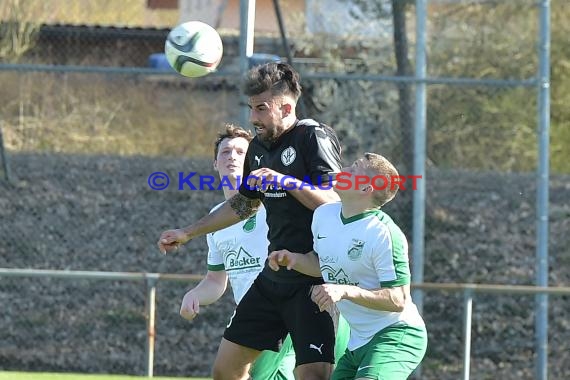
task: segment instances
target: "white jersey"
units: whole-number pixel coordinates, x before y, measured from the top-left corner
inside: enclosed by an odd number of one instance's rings
[[[403,233],[387,214],[379,210],[369,211],[346,219],[341,216],[341,203],[328,203],[317,208],[313,216],[312,229],[315,251],[319,257],[320,267],[325,282],[329,283],[354,285],[369,290],[402,286],[410,283],[411,279],[409,266],[407,241]],[[406,304],[403,312],[390,312],[371,309],[346,300],[341,300],[337,304],[339,310],[350,325],[351,334],[347,349],[351,351],[366,344],[382,329],[399,322],[414,326],[423,326],[424,323],[415,305],[411,300]]]
[[[267,238],[268,230],[265,207],[261,206],[256,214],[248,219],[216,232],[207,234],[208,254],[207,263],[209,271],[217,271],[226,270],[236,303],[238,304],[263,268],[268,254],[268,247],[269,243]],[[218,208],[221,204],[213,208],[212,211]]]

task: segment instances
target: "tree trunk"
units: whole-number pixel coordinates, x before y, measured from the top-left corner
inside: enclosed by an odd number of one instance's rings
[[[413,112],[411,96],[411,86],[407,83],[398,83],[399,103],[399,114],[401,145],[401,164],[399,170],[402,175],[412,174],[413,166]],[[408,2],[404,0],[392,0],[393,34],[394,45],[397,68],[396,76],[411,76],[410,63],[408,57],[408,43],[406,31],[406,7]],[[402,216],[401,225],[406,232],[411,232],[412,228],[412,192],[408,190],[400,192],[399,196],[402,207]]]
[[[409,175],[413,165],[413,116],[410,84],[404,83],[398,83],[399,101],[399,115],[402,152],[401,160],[403,165],[402,171]],[[406,32],[406,9],[407,1],[397,0],[392,0],[393,16],[393,36],[397,69],[396,76],[411,76],[410,63],[408,57],[408,42]]]

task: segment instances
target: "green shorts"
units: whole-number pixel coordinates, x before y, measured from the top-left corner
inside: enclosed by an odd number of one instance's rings
[[[386,328],[377,333],[367,344],[352,351],[347,351],[337,365],[332,376],[332,380],[350,380],[362,378],[378,380],[403,380],[408,378],[413,371],[421,363],[427,348],[427,333],[424,327],[416,327],[403,324],[398,324]]]
[[[335,323],[336,330],[335,341],[335,363],[339,363],[340,358],[344,355],[347,348],[347,346],[350,336],[350,328],[347,321],[339,314],[337,313],[338,319]]]
[[[295,355],[290,335],[287,336],[278,352],[268,350],[264,350],[256,360],[250,370],[250,375],[253,380],[294,380],[294,376],[293,371],[295,367]]]

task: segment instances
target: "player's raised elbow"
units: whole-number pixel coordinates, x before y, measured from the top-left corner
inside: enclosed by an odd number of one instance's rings
[[[251,199],[246,197],[239,193],[237,193],[229,199],[227,202],[235,214],[240,220],[244,220],[255,214],[261,205],[261,201],[258,199]]]

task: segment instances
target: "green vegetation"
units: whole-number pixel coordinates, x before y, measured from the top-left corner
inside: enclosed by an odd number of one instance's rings
[[[526,172],[536,170],[538,152],[537,131],[538,117],[537,102],[538,94],[537,87],[506,87],[474,85],[428,85],[427,118],[428,128],[427,151],[429,164],[443,168],[464,168],[483,170]],[[538,65],[539,8],[535,0],[516,0],[507,2],[497,1],[430,2],[427,40],[428,62],[428,76],[434,78],[440,77],[497,80],[505,79],[521,81],[537,77]],[[342,132],[346,152],[369,149],[383,152],[392,157],[401,157],[402,145],[414,143],[410,139],[404,140],[399,123],[403,113],[414,113],[413,103],[403,110],[398,110],[396,84],[358,81],[345,82],[330,80],[313,85],[313,97],[323,111],[321,119],[326,120]],[[562,174],[570,173],[568,158],[570,146],[570,44],[568,37],[570,26],[566,21],[570,16],[570,2],[563,0],[552,0],[551,5],[551,135],[550,158],[552,172]],[[361,41],[357,48],[343,50],[336,41],[316,39],[312,37],[301,42],[300,49],[303,53],[327,57],[331,63],[327,71],[351,72],[392,75],[396,66],[393,46],[385,41],[369,42]],[[391,16],[385,12],[387,0],[345,0],[358,4],[366,10],[363,14],[370,19]],[[338,64],[348,51],[353,61],[361,62],[357,68],[348,68]],[[408,25],[413,25],[415,8],[410,5],[407,10]],[[406,35],[412,51],[415,31],[411,28]],[[410,50],[409,59],[413,60],[415,54]]]
[[[430,88],[428,118],[429,147],[428,152],[430,159],[439,164],[485,169],[521,171],[536,170],[537,146],[537,88],[512,88],[439,86]],[[433,30],[429,53],[430,76],[441,76],[492,79],[514,79],[519,80],[537,77],[538,67],[538,8],[535,1],[520,0],[513,2],[462,4],[439,8],[434,11],[431,21]],[[570,44],[567,38],[570,28],[566,21],[570,15],[570,4],[564,1],[554,0],[552,4],[551,70],[551,163],[553,172],[570,174],[570,164],[567,159],[570,142],[570,112],[567,105],[570,100]]]

